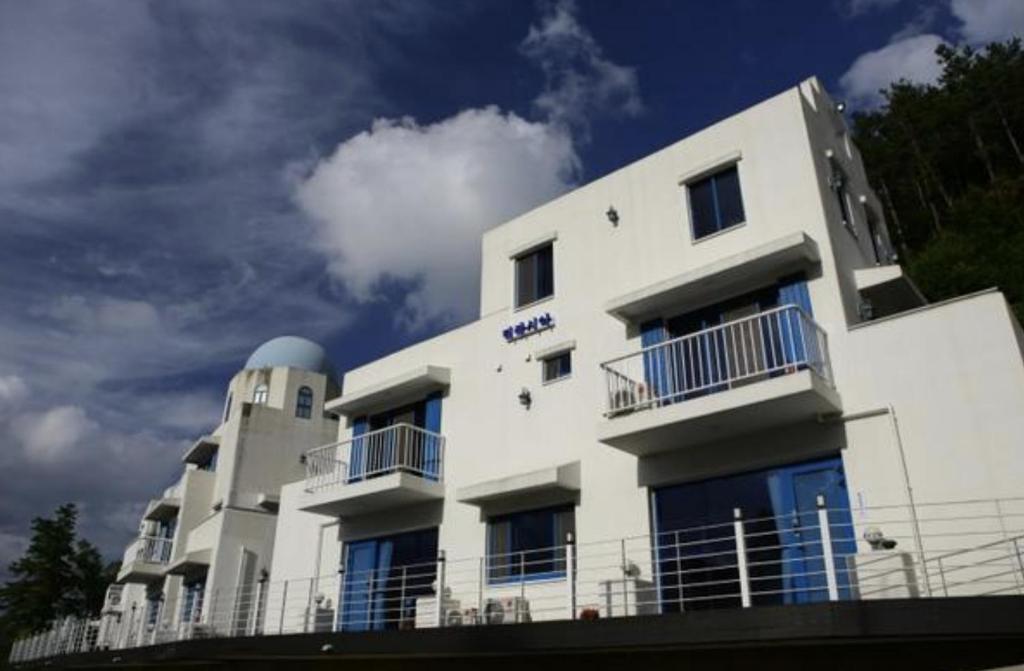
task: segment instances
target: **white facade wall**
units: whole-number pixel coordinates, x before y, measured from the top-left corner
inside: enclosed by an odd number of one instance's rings
[[[649,487],[691,481],[841,452],[853,508],[910,501],[894,434],[899,428],[916,501],[1019,495],[1024,463],[1017,454],[1024,429],[1024,370],[1014,322],[998,292],[862,325],[853,270],[875,266],[864,207],[877,211],[884,241],[889,242],[879,201],[868,187],[860,157],[830,99],[813,79],[484,234],[479,320],[345,373],[344,389],[350,396],[426,365],[450,368],[452,381],[443,398],[441,432],[446,438],[443,500],[341,519],[333,551],[321,548],[319,563],[294,547],[322,543],[318,525],[302,507],[299,483],[282,502],[273,580],[337,571],[345,541],[439,525],[439,544],[451,559],[486,554],[486,517],[499,512],[536,507],[559,499],[527,495],[483,508],[457,501],[457,491],[467,487],[577,460],[582,468],[575,523],[579,543],[650,534]],[[611,300],[689,271],[701,269],[796,233],[804,233],[816,243],[821,259],[807,273],[814,319],[828,334],[835,385],[847,415],[880,408],[887,412],[848,421],[809,417],[803,422],[640,459],[597,441],[606,401],[602,361],[640,349],[637,323],[624,324],[605,310]],[[746,217],[744,225],[696,242],[692,240],[684,182],[737,160]],[[554,297],[519,311],[513,307],[514,255],[550,239],[554,250]],[[536,353],[567,342],[574,343],[571,378],[544,385]],[[547,312],[555,317],[556,327],[508,344],[500,334],[506,325]],[[844,227],[829,182],[831,160],[845,171],[852,222]],[[675,307],[678,313],[759,287],[755,281],[710,291]],[[532,394],[532,407],[522,408],[517,398],[524,387]],[[341,423],[338,439],[351,438],[351,422]],[[620,221],[613,227],[604,214],[612,205]]]

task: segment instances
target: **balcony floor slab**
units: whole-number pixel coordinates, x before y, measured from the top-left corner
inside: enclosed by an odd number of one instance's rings
[[[444,499],[444,484],[402,471],[351,483],[327,485],[304,493],[299,508],[304,511],[337,517],[350,517],[413,504]]]
[[[810,420],[822,414],[842,412],[840,395],[813,371],[805,370],[652,409],[639,409],[603,420],[597,427],[598,441],[637,456],[645,456],[709,443],[769,428]]]

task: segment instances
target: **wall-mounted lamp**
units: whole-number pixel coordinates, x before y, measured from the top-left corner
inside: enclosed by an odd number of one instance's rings
[[[835,109],[837,113],[842,114],[846,111],[847,105],[845,101],[838,101],[835,105]]]
[[[259,572],[259,576],[258,581],[260,583],[265,583],[269,578],[269,573],[265,568],[261,568]]]
[[[526,388],[524,386],[518,396],[518,399],[521,405],[528,409],[529,409],[532,403],[532,397],[531,392]]]
[[[613,206],[609,206],[609,208],[606,212],[606,216],[613,226],[617,227],[619,220],[619,215],[617,211]]]

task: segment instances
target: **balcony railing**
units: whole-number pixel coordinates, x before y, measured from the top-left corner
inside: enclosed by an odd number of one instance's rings
[[[461,556],[440,552],[436,561],[388,565],[284,581],[258,581],[213,590],[209,608],[194,625],[162,619],[153,640],[162,642],[202,637],[228,638],[338,631],[438,628],[539,621],[617,618],[706,609],[741,609],[821,602],[1024,595],[1024,497],[884,506],[860,506],[852,519],[848,507],[827,508],[824,500],[795,520],[792,512],[734,511],[732,516],[707,519],[702,525],[625,538],[556,540],[556,546],[502,555]],[[15,643],[9,661],[22,662],[108,647],[131,648],[150,644],[134,634],[144,628],[145,609],[128,610],[100,634],[99,621],[69,618]],[[494,567],[516,567],[495,576]]]
[[[393,473],[405,472],[434,481],[442,481],[445,436],[408,424],[397,424],[343,441],[312,449],[305,454],[306,474],[306,490],[310,492],[337,485],[346,485]]]
[[[820,326],[798,306],[787,305],[679,337],[603,363],[607,389],[607,416],[636,410],[657,407],[711,394],[802,370],[810,370],[831,385],[832,381],[826,334]]]
[[[173,539],[164,537],[152,536],[140,536],[136,542],[136,550],[134,561],[145,563],[166,564],[170,561],[172,555],[173,543]]]

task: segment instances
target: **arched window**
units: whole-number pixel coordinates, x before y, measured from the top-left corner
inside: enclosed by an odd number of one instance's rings
[[[264,383],[260,383],[255,388],[253,396],[253,404],[266,404],[268,399],[268,385]]]
[[[303,386],[298,389],[295,417],[310,419],[312,415],[313,401],[313,392],[311,388],[307,386]]]

